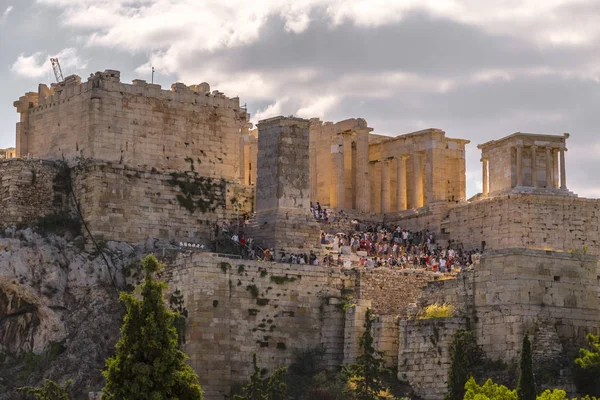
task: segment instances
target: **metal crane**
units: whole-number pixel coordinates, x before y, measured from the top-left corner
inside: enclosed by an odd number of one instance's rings
[[[59,83],[64,80],[64,79],[58,58],[50,58],[50,59],[57,83]]]

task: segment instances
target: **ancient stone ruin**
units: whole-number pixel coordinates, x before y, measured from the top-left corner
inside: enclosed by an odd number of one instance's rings
[[[122,84],[118,70],[93,73],[85,83],[76,75],[50,87],[43,84],[14,103],[21,117],[16,130],[16,154],[6,152],[0,161],[0,222],[11,232],[57,216],[81,219],[86,224],[84,251],[93,251],[90,235],[114,256],[114,274],[122,273],[125,264],[118,254],[132,255],[134,246],[170,261],[164,276],[172,293],[181,294],[187,317],[183,345],[209,399],[229,398],[231,386],[249,374],[251,354],[258,351],[259,363],[269,370],[292,363],[294,351],[322,345],[325,349],[324,368],[334,369],[357,358],[366,309],[373,308],[379,316],[374,328],[377,347],[385,352],[385,362],[424,399],[441,400],[445,392],[450,340],[458,328],[474,329],[479,346],[490,360],[515,363],[524,332],[531,332],[536,359],[549,366],[565,357],[568,347],[580,344],[588,332],[597,332],[599,323],[600,200],[580,198],[566,188],[566,135],[518,133],[480,145],[484,192],[466,199],[465,140],[448,138],[443,130],[433,128],[391,137],[376,135],[363,118],[349,119],[335,123],[281,116],[258,122],[255,130],[238,98],[229,98],[204,83],[197,85],[173,84],[170,91],[140,80]],[[322,256],[327,250],[318,242],[323,223],[315,220],[308,209],[317,202],[323,207],[363,223],[382,224],[435,232],[439,245],[481,250],[478,263],[455,279],[441,280],[440,274],[416,270],[337,268],[233,259],[183,246],[212,248],[218,223],[248,218],[246,230],[262,248],[280,252],[313,251]],[[0,343],[0,351],[42,351],[52,342],[66,341],[67,333],[59,329],[50,336],[40,333],[44,324],[58,326],[57,308],[47,307],[53,300],[52,293],[17,277],[12,259],[23,251],[17,239],[0,239],[0,295],[23,299],[30,306],[16,317],[14,302],[0,301],[0,336],[12,339]],[[453,318],[426,320],[414,319],[420,310],[433,303],[450,303],[457,309]],[[573,392],[568,371],[556,370],[561,379],[555,384]],[[98,283],[81,278],[77,287]],[[67,270],[84,265],[67,262]]]

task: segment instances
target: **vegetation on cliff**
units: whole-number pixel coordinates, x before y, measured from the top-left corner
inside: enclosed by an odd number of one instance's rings
[[[284,380],[287,370],[285,367],[281,367],[275,370],[268,380],[261,377],[261,371],[257,364],[256,353],[253,353],[253,372],[250,376],[250,380],[242,389],[242,393],[238,395],[234,395],[234,400],[285,400],[288,390],[287,385]]]
[[[163,297],[163,290],[167,285],[155,280],[154,274],[164,267],[150,254],[142,262],[145,273],[145,280],[141,287],[141,300],[128,293],[121,293],[120,299],[126,306],[127,310],[121,330],[121,337],[117,345],[117,353],[106,361],[106,369],[103,373],[106,379],[106,385],[103,389],[102,400],[127,399],[131,400],[176,398],[194,400],[203,400],[203,393],[196,374],[186,362],[186,356],[178,347],[177,333],[174,322],[177,313],[170,311],[166,306]]]

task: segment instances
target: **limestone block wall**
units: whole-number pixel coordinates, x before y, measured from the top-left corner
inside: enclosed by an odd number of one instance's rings
[[[465,322],[462,318],[444,318],[442,319],[418,320],[400,320],[399,327],[398,374],[398,378],[409,382],[415,393],[426,400],[442,400],[446,391],[447,373],[450,363],[449,349],[453,336],[458,330],[467,328]]]
[[[475,273],[473,288],[476,321],[475,328],[478,342],[489,358],[513,361],[517,359],[523,334],[527,330],[533,331],[536,323],[541,320],[549,321],[556,326],[558,334],[563,340],[570,341],[583,340],[588,332],[597,332],[600,321],[596,264],[597,260],[595,256],[576,255],[564,253],[526,249],[507,249],[485,253]]]
[[[600,200],[579,198],[555,197],[536,195],[505,195],[464,204],[452,208],[441,226],[453,243],[461,243],[467,248],[481,248],[481,242],[485,241],[487,249],[498,249],[519,247],[526,248],[556,250],[569,250],[586,248],[589,254],[600,255]]]
[[[327,366],[338,366],[342,363],[343,347],[343,313],[330,298],[339,298],[344,287],[354,287],[353,276],[347,276],[338,270],[312,266],[252,262],[214,257],[199,253],[181,255],[163,275],[171,292],[179,289],[184,299],[184,305],[188,312],[185,349],[192,367],[197,371],[208,400],[228,399],[231,383],[244,381],[251,371],[252,353],[256,352],[259,365],[271,372],[278,366],[289,365],[294,361],[294,352],[323,345],[327,348]]]
[[[227,181],[203,177],[193,173],[168,174],[136,169],[116,164],[92,163],[74,173],[74,187],[85,219],[93,235],[107,239],[132,243],[142,243],[149,237],[179,241],[204,242],[210,239],[216,223],[224,219],[235,220],[239,215],[252,209],[252,188]],[[190,194],[189,199],[185,190]]]
[[[466,271],[460,275],[455,279],[451,279],[429,282],[419,295],[417,302],[417,306],[414,312],[418,312],[428,306],[434,304],[450,304],[454,306],[456,314],[454,315],[464,317],[468,321],[472,320],[474,310],[473,285],[473,271]]]
[[[53,163],[48,162],[13,159],[0,161],[0,225],[7,225],[30,224],[34,223],[41,217],[59,212],[67,209],[68,204],[65,189],[60,183],[55,180],[58,171]]]
[[[119,71],[109,70],[92,75],[86,82],[81,83],[79,77],[68,79],[50,90],[43,84],[37,93],[28,94],[15,103],[22,117],[17,130],[18,156],[30,155],[40,158],[59,159],[63,157],[70,158],[81,156],[109,162],[122,162],[128,165],[146,169],[184,170],[187,166],[186,157],[198,161],[197,172],[202,176],[242,181],[242,135],[248,124],[248,114],[240,106],[238,98],[229,98],[216,91],[210,92],[208,84],[189,86],[179,83],[172,85],[171,90],[162,90],[160,86],[138,80],[131,84],[121,83]]]
[[[366,311],[373,306],[372,305],[371,301],[366,299],[362,300],[358,299],[352,306],[346,308],[344,323],[344,339],[343,364],[347,365],[353,363],[361,353],[360,344],[360,338],[365,331]]]
[[[250,228],[249,232],[259,245],[275,249],[278,256],[280,252],[307,252],[311,249],[320,250],[319,239],[319,227],[310,211],[309,135],[308,121],[296,118],[276,117],[259,122],[258,170],[256,189],[256,216]]]
[[[445,233],[440,229],[442,222],[448,215],[449,210],[458,204],[451,202],[439,202],[427,205],[418,209],[411,209],[396,213],[389,213],[384,215],[384,222],[386,225],[397,226],[413,231],[419,231],[428,230],[437,233],[437,237],[440,238],[440,233]]]
[[[489,168],[489,192],[492,193],[513,187],[516,183],[516,156],[510,148],[500,147],[489,149],[488,154],[490,160],[488,170]]]
[[[358,298],[371,300],[373,309],[380,315],[398,315],[402,317],[406,316],[410,305],[416,302],[421,291],[428,283],[436,279],[435,275],[429,272],[408,270],[400,271],[392,271],[384,269],[378,269],[374,270],[361,270],[357,284],[356,290]]]
[[[372,334],[374,341],[374,347],[380,351],[384,352],[383,357],[385,368],[392,368],[397,367],[398,363],[399,330],[399,316],[395,315],[384,315],[382,316],[377,316],[373,324]]]

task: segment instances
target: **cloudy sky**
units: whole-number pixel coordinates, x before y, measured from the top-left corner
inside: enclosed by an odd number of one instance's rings
[[[471,139],[467,152],[468,194],[473,195],[481,188],[480,165],[476,144],[519,131],[551,134],[572,133],[568,142],[567,167],[568,186],[581,196],[600,197],[600,0],[136,0],[0,0],[0,147],[14,146],[14,126],[19,117],[11,103],[24,92],[37,90],[37,83],[54,81],[48,58],[58,55],[65,75],[77,74],[84,78],[101,69],[119,69],[123,82],[137,78],[150,80],[151,66],[156,68],[155,82],[167,88],[176,81],[194,84],[206,81],[229,96],[240,96],[255,120],[282,114],[315,117],[333,121],[363,116],[378,134],[395,135],[430,127],[442,128],[448,136]]]

